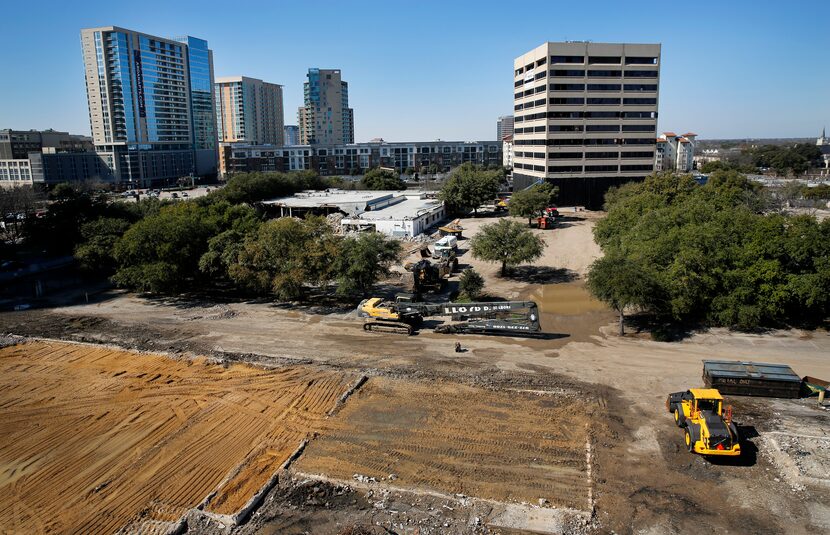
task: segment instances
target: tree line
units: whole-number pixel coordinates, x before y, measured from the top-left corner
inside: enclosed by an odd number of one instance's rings
[[[744,148],[738,153],[728,153],[722,160],[708,162],[702,165],[700,170],[704,173],[710,173],[720,170],[736,170],[743,173],[756,173],[760,169],[771,169],[780,176],[797,176],[803,174],[810,169],[821,166],[821,151],[815,144],[805,143],[798,143],[791,146],[781,145],[766,145]]]
[[[639,309],[654,317],[659,324],[720,326],[748,330],[764,327],[796,325],[818,326],[830,316],[830,219],[820,222],[813,216],[792,215],[769,209],[769,196],[764,189],[734,170],[718,170],[711,174],[707,183],[701,187],[690,176],[668,173],[649,176],[643,183],[632,183],[610,191],[606,196],[607,217],[597,223],[594,234],[605,255],[593,264],[588,275],[588,286],[591,292],[619,312],[621,333],[623,328],[623,315],[626,310]]]

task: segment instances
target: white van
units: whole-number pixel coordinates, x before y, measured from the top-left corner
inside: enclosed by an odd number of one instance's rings
[[[437,251],[447,249],[449,249],[457,251],[458,248],[457,243],[457,237],[450,235],[443,237],[435,243],[434,248]]]

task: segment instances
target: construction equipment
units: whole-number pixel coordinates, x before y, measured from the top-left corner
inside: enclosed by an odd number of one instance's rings
[[[460,224],[460,219],[454,219],[453,221],[444,226],[439,227],[438,229],[442,236],[450,235],[459,238],[462,236],[463,228]]]
[[[717,389],[690,389],[684,392],[670,393],[666,401],[666,407],[669,412],[673,413],[676,425],[685,429],[685,443],[688,451],[707,456],[737,456],[741,455],[740,440],[737,427],[732,420],[732,407],[723,408],[723,397]]]
[[[542,229],[553,229],[555,226],[555,219],[549,216],[537,217],[537,228]]]
[[[380,298],[370,298],[361,302],[357,309],[358,317],[365,318],[364,330],[409,335],[420,326],[426,317],[448,316],[457,323],[439,325],[433,330],[438,333],[455,334],[475,333],[490,334],[517,334],[529,335],[538,334],[541,330],[536,302],[530,301],[502,302],[442,303],[413,302],[400,298],[393,302],[387,302]]]
[[[430,291],[438,293],[445,289],[449,278],[452,274],[453,266],[458,264],[456,259],[455,263],[450,259],[443,259],[434,263],[424,258],[416,262],[409,262],[404,265],[404,269],[408,272],[405,282],[409,291],[418,296]]]
[[[707,387],[716,388],[724,394],[733,395],[791,398],[794,399],[800,397],[802,380],[788,365],[745,361],[725,361],[703,360],[703,381]]]

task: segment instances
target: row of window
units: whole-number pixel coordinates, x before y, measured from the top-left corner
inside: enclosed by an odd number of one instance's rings
[[[628,56],[623,58],[619,56],[588,56],[587,63],[585,56],[579,55],[555,55],[550,57],[550,64],[601,64],[618,65],[622,64],[629,65],[657,65],[658,61],[658,57],[648,56]],[[542,58],[534,62],[526,65],[515,70],[515,75],[519,75],[525,72],[546,64],[548,58]]]
[[[514,145],[519,146],[588,146],[611,145],[656,145],[656,140],[653,136],[649,138],[589,138],[585,139],[579,138],[557,139],[541,139],[527,140],[519,139],[515,140]]]
[[[644,92],[642,91],[656,92],[658,87],[656,84],[623,84],[605,84],[570,84],[556,83],[558,84],[543,85],[523,91],[519,91],[514,94],[514,98],[517,99],[548,91],[586,91],[613,91]]]
[[[547,172],[553,174],[559,174],[588,173],[601,172],[605,173],[612,172],[614,173],[619,172],[647,172],[649,173],[653,171],[653,165],[649,164],[631,164],[627,165],[569,165],[547,166]],[[515,163],[513,168],[537,171],[545,171],[544,166],[532,165],[529,164]]]
[[[567,69],[555,69],[548,72],[543,71],[530,78],[518,80],[514,82],[514,87],[520,87],[527,83],[544,78],[548,75],[552,77],[586,77],[586,73],[589,78],[593,77],[616,78],[626,77],[627,78],[657,78],[659,73],[655,70],[595,70]]]
[[[590,124],[586,125],[580,124],[567,124],[563,125],[548,125],[547,130],[543,126],[533,127],[532,132],[607,132],[655,132],[656,128],[656,124],[638,124],[630,125],[626,124],[622,125],[616,124]],[[527,116],[529,121],[538,118],[544,118],[545,114],[534,114]],[[513,130],[518,133],[529,133],[524,129],[520,132],[518,128]],[[517,117],[516,122],[523,122]],[[541,117],[534,117],[534,115],[541,115]]]
[[[606,152],[559,152],[549,153],[548,157],[552,159],[589,159],[654,159],[654,152],[648,151],[619,152],[614,151]],[[546,156],[544,152],[527,152],[519,151],[514,153],[514,157],[521,158],[527,158],[542,159]]]

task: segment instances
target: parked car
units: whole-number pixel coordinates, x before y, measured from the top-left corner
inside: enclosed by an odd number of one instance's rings
[[[171,198],[176,199],[180,198],[177,192],[173,192],[171,195]]]

